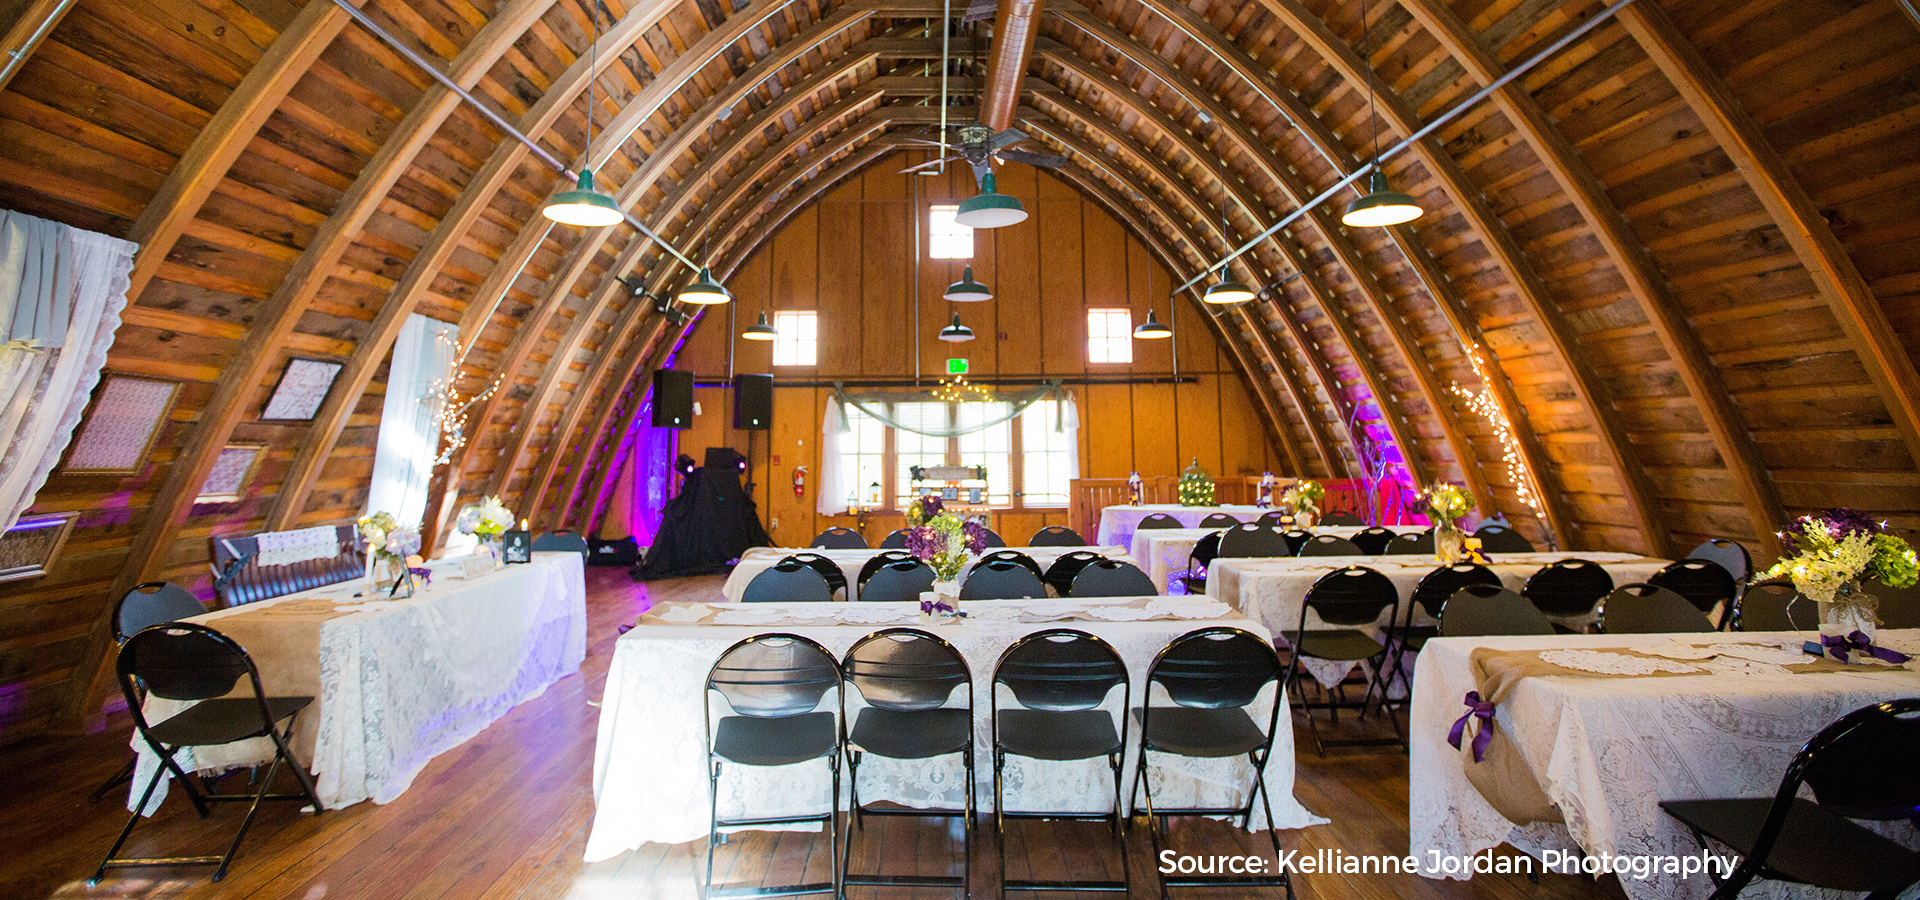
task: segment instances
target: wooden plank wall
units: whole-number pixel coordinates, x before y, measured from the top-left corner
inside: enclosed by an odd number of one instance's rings
[[[961,276],[963,261],[926,259],[923,219],[917,339],[914,316],[914,221],[932,203],[953,203],[971,194],[970,176],[954,168],[942,177],[900,175],[899,170],[927,158],[916,151],[884,158],[800,213],[746,262],[729,284],[736,296],[731,329],[724,309],[710,310],[695,327],[675,365],[707,379],[726,376],[730,343],[735,372],[775,374],[774,429],[753,435],[754,498],[779,545],[803,546],[821,530],[853,519],[817,515],[820,427],[830,388],[780,387],[782,381],[923,377],[936,384],[950,355],[969,358],[974,379],[993,376],[1172,375],[1173,342],[1179,342],[1180,372],[1194,383],[1076,386],[1082,424],[1079,434],[1084,478],[1175,474],[1195,459],[1217,476],[1282,472],[1284,462],[1268,444],[1245,388],[1185,299],[1173,311],[1174,341],[1135,341],[1132,365],[1088,365],[1085,308],[1125,306],[1142,322],[1150,303],[1165,323],[1170,275],[1113,217],[1060,181],[1023,164],[1000,167],[1000,190],[1022,198],[1032,217],[1017,226],[975,232],[974,275],[997,295],[986,303],[951,304],[939,294]],[[772,368],[770,346],[732,337],[763,309],[814,309],[820,316],[819,366]],[[694,392],[702,411],[679,439],[679,451],[703,460],[706,447],[725,445],[746,453],[747,433],[733,429],[731,390],[707,386]],[[995,515],[995,527],[1013,544],[1045,525],[1068,524],[1065,505],[1054,510]],[[935,337],[955,310],[979,338],[953,346]],[[874,542],[901,524],[899,515],[872,515],[867,531]],[[791,489],[792,468],[803,464],[813,476],[803,498]]]

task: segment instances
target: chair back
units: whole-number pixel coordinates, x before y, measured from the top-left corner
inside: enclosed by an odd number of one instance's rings
[[[847,583],[844,571],[837,563],[819,554],[804,552],[788,555],[782,561],[797,561],[818,572],[827,583],[831,592],[839,592],[847,590]]]
[[[1334,526],[1358,526],[1366,524],[1355,512],[1345,510],[1336,510],[1326,513],[1320,520],[1320,524]]]
[[[1615,588],[1611,574],[1602,566],[1584,559],[1564,559],[1542,567],[1529,577],[1522,592],[1537,610],[1549,616],[1568,618],[1589,615]]]
[[[1019,550],[1011,549],[1000,549],[984,554],[975,564],[975,569],[987,563],[1004,560],[1016,562],[1030,571],[1038,578],[1044,577],[1044,572],[1037,562],[1029,555]]]
[[[1602,604],[1599,623],[1600,631],[1606,634],[1712,633],[1716,629],[1703,613],[1684,597],[1668,589],[1650,584],[1631,584],[1616,589]]]
[[[1902,588],[1894,588],[1869,578],[1863,585],[1867,592],[1878,599],[1878,614],[1883,628],[1920,628],[1920,584]]]
[[[910,628],[890,628],[864,636],[848,650],[841,664],[843,676],[869,706],[897,711],[914,711],[938,708],[945,704],[956,688],[966,684],[968,691],[968,709],[973,705],[970,671],[964,658],[950,642],[926,631]]]
[[[1152,513],[1142,518],[1135,526],[1135,530],[1170,528],[1184,528],[1183,524],[1173,516],[1163,513]]]
[[[1018,639],[1003,653],[995,668],[994,687],[1005,686],[1023,708],[1047,711],[1073,711],[1097,708],[1115,685],[1128,685],[1128,673],[1119,655],[1102,639],[1083,631],[1062,628],[1039,631]]]
[[[909,529],[901,528],[889,533],[882,541],[880,545],[881,549],[905,549],[907,545],[907,536]]]
[[[842,673],[836,660],[820,644],[798,634],[768,633],[747,638],[729,647],[711,667],[705,683],[705,691],[720,693],[735,714],[760,718],[783,718],[812,712],[828,690],[840,687]]]
[[[1790,765],[1787,779],[1792,780],[1796,774],[1811,788],[1815,801],[1828,810],[1847,818],[1886,821],[1911,819],[1920,814],[1920,767],[1914,764],[1914,747],[1920,747],[1920,698],[1904,698],[1865,707],[1848,714],[1816,735]],[[1787,785],[1783,783],[1782,796],[1791,798]]]
[[[804,562],[788,558],[757,574],[748,584],[742,595],[742,602],[831,602],[832,588],[820,573]]]
[[[809,547],[815,549],[868,549],[868,544],[861,534],[845,527],[835,526],[827,529],[815,537]]]
[[[1147,574],[1129,562],[1102,559],[1084,566],[1072,581],[1069,596],[1077,598],[1088,597],[1135,597],[1160,595],[1161,591]]]
[[[578,552],[584,559],[590,556],[590,548],[585,538],[569,530],[557,530],[552,532],[542,534],[535,538],[531,546],[532,552]]]
[[[1046,587],[1032,569],[1018,561],[1005,559],[979,563],[970,571],[961,586],[960,599],[965,600],[1030,599],[1047,598]]]
[[[1270,557],[1291,556],[1291,547],[1281,530],[1276,527],[1250,523],[1236,526],[1222,532],[1217,556],[1231,558]]]
[[[864,602],[900,602],[917,600],[922,592],[931,591],[936,572],[926,563],[917,559],[896,560],[883,566],[866,582],[859,589],[858,600]]]
[[[1397,618],[1398,592],[1391,580],[1377,571],[1363,566],[1349,566],[1330,572],[1319,578],[1309,590],[1302,605],[1301,630],[1305,629],[1306,615],[1310,610],[1328,625],[1348,627],[1372,624],[1380,620],[1382,611],[1393,610]]]
[[[1391,538],[1384,551],[1384,555],[1431,555],[1435,553],[1433,530],[1428,529],[1416,534],[1397,534]]]
[[[1168,643],[1156,656],[1147,675],[1149,684],[1159,684],[1174,703],[1184,707],[1214,709],[1246,707],[1254,701],[1264,686],[1280,679],[1282,672],[1274,647],[1251,632],[1231,627],[1211,627],[1186,633]]]
[[[128,637],[151,626],[181,620],[207,612],[206,608],[192,592],[176,584],[156,581],[138,584],[119,600],[113,619],[114,630],[113,635],[115,643],[124,643]]]
[[[1517,635],[1551,635],[1556,632],[1546,617],[1519,594],[1498,585],[1475,584],[1463,587],[1445,602],[1439,622],[1440,633],[1442,637]]]
[[[894,562],[913,559],[912,554],[904,549],[884,549],[879,551],[865,563],[857,577],[857,586],[863,589],[871,578],[884,566]]]
[[[1683,559],[1665,566],[1648,579],[1648,583],[1665,588],[1687,599],[1702,613],[1710,613],[1717,604],[1725,604],[1725,609],[1730,609],[1736,597],[1737,587],[1732,576],[1717,563],[1699,559]]]
[[[1315,536],[1309,531],[1295,526],[1283,529],[1282,533],[1286,540],[1289,550],[1288,555],[1298,555],[1301,548]]]
[[[1486,567],[1478,564],[1464,562],[1435,568],[1420,579],[1412,595],[1409,612],[1411,616],[1411,607],[1416,605],[1434,619],[1439,619],[1448,600],[1461,589],[1472,585],[1501,586],[1502,582],[1498,575]]]
[[[1224,532],[1213,532],[1199,539],[1190,553],[1187,568],[1189,572],[1197,570],[1204,573],[1212,561],[1219,556],[1219,548]]]
[[[1783,581],[1768,581],[1749,586],[1742,596],[1736,608],[1733,621],[1735,630],[1759,632],[1816,630],[1819,623],[1819,614],[1812,601],[1802,602],[1798,608],[1800,621],[1796,626],[1794,604],[1801,598],[1791,583]]]
[[[1273,510],[1263,514],[1256,520],[1256,524],[1284,529],[1289,524],[1285,520],[1290,514],[1279,510]]]
[[[1088,546],[1087,541],[1078,533],[1069,527],[1056,525],[1040,528],[1029,540],[1028,547],[1057,546]]]
[[[1196,527],[1203,529],[1219,529],[1230,528],[1241,523],[1237,517],[1224,513],[1212,513],[1200,520]]]
[[[1483,524],[1475,531],[1474,536],[1482,541],[1482,551],[1489,553],[1530,553],[1535,551],[1535,547],[1526,537],[1510,527],[1496,524]]]
[[[997,548],[1003,548],[1007,547],[1005,540],[993,530],[983,526],[981,530],[983,537],[983,546],[988,549]]]
[[[1717,563],[1726,570],[1737,584],[1746,582],[1752,573],[1751,557],[1745,547],[1732,540],[1717,538],[1713,538],[1703,542],[1689,551],[1686,558],[1708,560]]]
[[[1305,539],[1298,548],[1296,555],[1302,557],[1343,556],[1356,556],[1365,555],[1359,546],[1350,540],[1331,535],[1315,535]]]
[[[260,694],[258,675],[248,654],[231,638],[203,624],[183,622],[154,624],[128,637],[119,650],[116,666],[133,711],[139,710],[135,682],[150,696],[179,701],[195,701],[221,697],[233,691],[241,678],[250,675],[256,694]]]
[[[1089,550],[1080,550],[1062,554],[1050,565],[1042,576],[1043,582],[1054,589],[1061,596],[1067,596],[1072,587],[1073,579],[1088,565],[1103,558],[1100,554]]]
[[[1364,529],[1349,538],[1360,550],[1363,555],[1380,555],[1386,553],[1389,544],[1395,536],[1395,532],[1388,528],[1376,526]]]

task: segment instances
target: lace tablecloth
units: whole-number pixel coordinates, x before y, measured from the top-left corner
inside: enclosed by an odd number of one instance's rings
[[[1447,732],[1464,709],[1463,695],[1476,688],[1469,657],[1478,646],[1503,650],[1624,648],[1657,655],[1672,646],[1748,643],[1796,644],[1808,636],[1788,633],[1627,635],[1436,639],[1427,643],[1416,664],[1410,724],[1410,852],[1425,865],[1434,851],[1444,858],[1471,855],[1506,841],[1530,852],[1581,847],[1590,855],[1697,855],[1698,847],[1684,826],[1658,809],[1661,800],[1773,796],[1792,757],[1821,729],[1853,709],[1894,698],[1920,696],[1920,662],[1900,669],[1874,665],[1843,672],[1791,673],[1772,664],[1765,648],[1703,663],[1709,674],[1648,677],[1536,677],[1519,680],[1494,716],[1568,824],[1514,825],[1502,817],[1466,778],[1466,754],[1447,745]],[[1705,898],[1713,889],[1707,876],[1656,875],[1620,879],[1632,900]],[[1741,897],[1857,897],[1757,880]],[[1920,630],[1885,630],[1878,642],[1920,657]],[[1920,845],[1913,828],[1904,824],[1887,832],[1910,846]]]
[[[1202,538],[1221,529],[1182,528],[1178,529],[1147,529],[1134,531],[1131,537],[1131,553],[1158,586],[1169,587],[1175,577],[1183,572],[1195,546]],[[1367,526],[1332,526],[1320,525],[1312,529],[1313,533],[1349,538],[1363,530]],[[1417,534],[1425,529],[1424,525],[1385,526],[1396,533]]]
[[[811,553],[823,556],[836,563],[846,576],[848,585],[857,591],[859,571],[882,550],[878,549],[844,549],[770,548],[760,547],[747,550],[724,583],[722,591],[728,601],[738,602],[754,577],[790,555],[798,553]],[[1067,546],[1063,547],[1009,547],[1032,557],[1044,572],[1059,557],[1069,552],[1092,551],[1115,561],[1135,562],[1122,546]],[[837,599],[854,599],[842,596]]]
[[[1305,595],[1319,577],[1344,566],[1364,565],[1388,577],[1399,590],[1402,606],[1409,602],[1418,581],[1440,564],[1431,556],[1395,555],[1362,557],[1256,558],[1217,559],[1210,565],[1207,591],[1282,637],[1298,628]],[[1491,568],[1509,589],[1519,591],[1532,573],[1555,561],[1578,557],[1604,566],[1618,586],[1644,581],[1669,562],[1628,553],[1608,552],[1559,553],[1553,552],[1493,554]],[[1322,660],[1302,660],[1302,669],[1324,685],[1335,685],[1355,668],[1354,664]],[[1367,629],[1377,640],[1382,638],[1388,615],[1384,611],[1375,628]],[[1417,624],[1431,625],[1435,622],[1417,607],[1412,620]],[[1308,617],[1308,628],[1324,627],[1315,615]]]
[[[789,631],[817,640],[838,657],[866,634],[892,625],[918,625],[918,604],[766,604],[738,607],[722,604],[675,604],[652,612],[617,642],[602,700],[594,769],[595,815],[585,854],[587,861],[603,860],[648,842],[679,843],[706,835],[709,810],[702,686],[712,664],[729,645],[758,632]],[[929,629],[952,642],[967,660],[974,678],[978,807],[991,810],[990,720],[991,674],[1000,654],[1019,636],[1050,627],[1076,627],[1109,641],[1125,661],[1132,679],[1130,705],[1139,705],[1147,668],[1166,642],[1195,628],[1229,624],[1267,636],[1264,629],[1205,597],[1165,597],[1098,600],[984,601],[964,604],[967,620]],[[1008,808],[1059,811],[1103,809],[1113,801],[1110,777],[1104,761],[1048,762],[1009,757],[1005,778]],[[727,766],[721,779],[720,814],[799,815],[823,810],[827,784],[826,765],[818,760],[775,769]],[[922,808],[960,807],[967,791],[958,757],[899,762],[867,757],[860,774],[862,800],[886,799]],[[1155,801],[1170,806],[1237,804],[1251,778],[1245,759],[1202,760],[1155,756]],[[1323,823],[1293,797],[1294,757],[1290,717],[1281,715],[1265,779],[1278,827],[1291,828]],[[1130,731],[1126,775],[1130,791],[1138,736]],[[714,616],[749,617],[745,625],[708,624]],[[1263,714],[1272,707],[1274,690],[1269,687],[1259,700]],[[857,715],[858,692],[848,690],[849,717]],[[1121,699],[1116,688],[1106,707],[1118,711]],[[952,705],[965,705],[965,690],[956,690]],[[725,715],[725,703],[714,701],[714,715]],[[1256,805],[1255,827],[1267,827]]]
[[[1109,506],[1102,509],[1096,540],[1098,544],[1130,547],[1138,522],[1150,515],[1158,513],[1172,516],[1188,528],[1196,527],[1206,516],[1217,513],[1232,515],[1244,522],[1250,522],[1272,510],[1249,505],[1236,505],[1191,507],[1174,504],[1143,504],[1138,506],[1126,505]]]
[[[297,716],[293,752],[314,774],[321,801],[331,808],[370,799],[383,804],[398,797],[433,757],[470,739],[517,705],[540,695],[549,685],[578,671],[585,654],[584,566],[579,553],[534,553],[532,564],[511,566],[469,579],[452,577],[458,567],[439,565],[433,583],[408,600],[362,602],[362,581],[343,583],[192,618],[237,639],[253,657],[268,694],[312,695],[317,701]],[[264,739],[181,751],[176,757],[186,769],[221,770],[270,761],[272,746]],[[140,761],[128,803],[136,803],[157,760],[136,733],[132,742]],[[160,721],[185,705],[154,699],[148,705],[149,720]],[[156,810],[165,790],[164,782],[147,810]]]

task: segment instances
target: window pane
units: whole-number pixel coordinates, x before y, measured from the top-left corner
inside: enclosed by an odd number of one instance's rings
[[[1006,421],[980,431],[961,435],[958,439],[961,465],[988,467],[988,504],[996,506],[1010,506],[1012,501],[1012,472],[1010,467],[1012,444],[1012,421]],[[958,420],[961,428],[1006,416],[1010,408],[1006,403],[959,403]]]
[[[973,257],[973,229],[955,222],[958,205],[934,205],[930,207],[929,224],[929,254],[931,258],[969,259]]]
[[[1027,507],[1046,506],[1063,506],[1067,504],[1070,485],[1066,465],[1067,435],[1056,430],[1059,412],[1059,401],[1048,400],[1031,405],[1020,418],[1021,429],[1023,505]]]
[[[896,461],[896,508],[904,508],[915,496],[910,469],[914,466],[938,466],[947,464],[948,438],[923,435],[906,430],[895,430]],[[894,420],[905,427],[941,431],[948,430],[948,404],[941,402],[896,403],[893,408]]]
[[[1088,361],[1094,363],[1128,363],[1132,362],[1131,326],[1131,312],[1127,309],[1097,308],[1088,310]]]
[[[772,364],[782,366],[812,366],[817,364],[817,314],[815,311],[775,311],[771,322],[778,333],[773,343]]]
[[[841,437],[841,456],[848,483],[848,502],[853,505],[868,505],[870,495],[878,492],[884,500],[885,446],[885,425],[853,406],[847,404],[845,412],[849,433]]]

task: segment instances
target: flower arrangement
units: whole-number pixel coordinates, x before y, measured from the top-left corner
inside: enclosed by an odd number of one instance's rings
[[[416,525],[400,525],[392,513],[377,511],[357,519],[358,531],[367,542],[367,576],[369,583],[376,583],[375,562],[385,562],[397,582],[403,580],[405,572],[416,560],[422,546],[421,533]]]
[[[1920,577],[1915,551],[1907,541],[1887,532],[1884,523],[1877,523],[1859,511],[1846,508],[1833,508],[1796,519],[1781,535],[1784,554],[1774,566],[1759,575],[1762,579],[1788,576],[1800,594],[1820,602],[1832,602],[1841,588],[1869,575],[1891,588],[1912,587]]]
[[[1284,489],[1281,496],[1282,505],[1297,512],[1301,510],[1316,510],[1320,500],[1324,498],[1326,491],[1324,486],[1315,481],[1302,479]]]
[[[1475,508],[1475,501],[1462,487],[1451,483],[1437,481],[1422,490],[1412,507],[1413,512],[1427,515],[1437,527],[1443,523],[1450,526]]]
[[[488,540],[497,539],[513,524],[513,516],[497,496],[488,496],[480,504],[471,504],[463,508],[457,517],[455,524],[458,531]]]
[[[944,502],[938,495],[930,494],[923,494],[911,502],[906,511],[906,521],[909,528],[917,528],[925,525],[933,519],[941,515],[944,508]]]
[[[964,521],[954,514],[939,513],[907,531],[907,550],[916,558],[925,562],[934,569],[936,582],[951,582],[957,580],[972,558],[985,550],[985,529],[977,522],[969,520]]]

